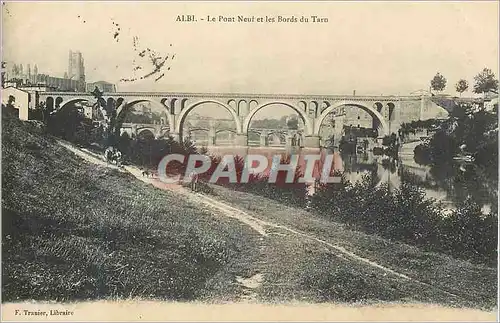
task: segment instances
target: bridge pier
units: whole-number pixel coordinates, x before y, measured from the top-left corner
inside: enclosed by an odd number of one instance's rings
[[[208,134],[208,141],[207,145],[210,146],[216,146],[216,133],[215,126],[214,126],[212,121],[211,120]]]
[[[292,147],[293,135],[292,135],[289,133],[288,132],[285,136],[285,147],[290,148],[288,147]]]
[[[247,146],[248,142],[248,135],[246,134],[236,134],[235,141],[235,145],[238,146]]]
[[[216,146],[216,136],[214,135],[209,135],[208,138],[208,144],[206,145],[211,146]]]
[[[260,146],[263,147],[268,146],[268,135],[267,131],[263,131],[260,135]]]
[[[320,148],[320,137],[318,136],[313,135],[309,136],[305,136],[304,139],[304,147],[307,148]]]
[[[333,95],[287,95],[279,94],[273,95],[261,94],[215,93],[125,92],[105,93],[104,99],[122,103],[117,108],[117,114],[122,117],[128,112],[130,107],[142,102],[148,102],[160,110],[166,112],[161,114],[160,125],[166,125],[154,133],[159,137],[168,131],[173,138],[178,141],[182,140],[180,134],[188,132],[183,128],[186,124],[186,120],[193,108],[205,104],[217,104],[225,108],[230,114],[236,126],[230,130],[243,133],[237,135],[234,141],[235,145],[246,147],[248,143],[247,131],[255,115],[262,109],[275,104],[285,105],[295,110],[303,120],[305,133],[312,135],[305,137],[299,145],[308,148],[317,148],[322,146],[318,137],[322,125],[333,117],[338,125],[334,132],[336,145],[341,136],[342,126],[347,117],[345,110],[353,108],[360,109],[370,114],[375,121],[373,125],[378,125],[380,138],[387,134],[396,133],[402,123],[419,120],[438,115],[447,115],[446,111],[437,105],[427,96],[367,96],[351,95],[345,96]],[[63,108],[67,105],[74,105],[80,102],[94,102],[95,98],[90,93],[60,92],[41,92],[36,95],[32,93],[36,101],[40,102],[45,101],[47,108]],[[259,137],[261,146],[268,146],[272,144],[270,139]],[[144,127],[127,130],[132,134],[140,132]],[[297,138],[293,138],[292,145],[296,147]],[[283,129],[275,129],[281,137]],[[416,113],[402,113],[407,111]]]

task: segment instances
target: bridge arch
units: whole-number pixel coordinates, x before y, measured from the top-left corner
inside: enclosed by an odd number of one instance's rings
[[[254,99],[253,99],[249,101],[248,104],[248,111],[250,111],[254,109],[258,106],[258,102]]]
[[[252,128],[248,129],[247,134],[252,133],[254,133],[260,135],[262,132],[262,130],[258,129],[250,129]]]
[[[178,99],[176,98],[172,98],[170,102],[171,115],[172,114],[178,115],[177,114],[179,113],[180,109],[180,108],[177,103]]]
[[[298,102],[299,109],[301,109],[305,112],[307,112],[307,103],[303,100],[302,100]]]
[[[286,144],[286,136],[282,131],[276,130],[277,131],[272,131],[268,133],[266,137],[270,140],[275,141],[276,138],[278,142],[279,140],[279,144],[278,145]]]
[[[57,110],[57,112],[62,111],[67,108],[67,106],[73,105],[77,103],[85,102],[89,102],[89,99],[83,98],[73,98],[75,99],[70,99],[59,103],[59,107]],[[54,104],[54,109],[58,108],[57,107],[57,104]]]
[[[141,139],[155,139],[156,137],[155,129],[146,127],[138,129],[137,128],[136,138]]]
[[[123,120],[131,107],[132,107],[136,104],[144,102],[148,102],[152,104],[156,107],[161,109],[166,112],[167,118],[168,119],[169,131],[172,132],[175,130],[175,125],[169,110],[168,107],[161,103],[157,101],[151,99],[143,98],[139,98],[133,100],[129,102],[125,102],[123,106],[117,111],[117,119],[119,120]]]
[[[393,121],[394,120],[395,112],[396,107],[394,103],[390,102],[388,104],[387,102],[388,111],[388,115],[389,121]]]
[[[51,112],[55,110],[55,106],[53,97],[47,97],[45,101],[46,107],[49,110],[47,111],[51,111]]]
[[[148,131],[149,131],[153,133],[157,130],[152,127],[139,127],[141,128],[137,128],[137,134],[138,136],[141,132]]]
[[[235,99],[230,99],[227,101],[227,105],[231,108],[235,110],[237,110],[237,105],[238,105]]]
[[[61,103],[62,104],[64,100],[63,99],[63,98],[59,96],[60,97],[56,97],[55,102],[55,107],[58,108],[58,107],[60,108],[62,107]]]
[[[217,134],[224,132],[229,132],[235,134],[237,133],[236,130],[227,128],[221,128],[223,129],[219,129],[214,132]]]
[[[231,109],[231,107],[221,102],[214,100],[202,100],[191,105],[182,111],[181,112],[177,121],[176,127],[173,129],[175,129],[180,133],[181,133],[184,122],[189,112],[196,107],[202,104],[209,103],[213,103],[219,105],[223,107],[228,111],[229,111],[233,118],[236,124],[236,133],[239,134],[241,133],[241,123],[239,118],[235,110]]]
[[[351,101],[345,101],[340,103],[332,105],[325,109],[317,119],[315,124],[314,135],[319,135],[321,125],[328,114],[338,108],[344,106],[348,105],[355,106],[369,113],[372,117],[377,119],[379,122],[381,127],[382,133],[379,133],[379,137],[383,136],[388,135],[389,128],[386,121],[380,112],[378,112],[375,108],[368,106],[365,102]]]
[[[211,129],[200,127],[191,127],[190,126],[189,131],[202,131],[209,132],[210,130]]]
[[[238,110],[237,114],[243,116],[248,114],[248,107],[249,109],[248,102],[244,99],[242,99],[238,101]]]
[[[311,120],[310,120],[305,111],[303,111],[297,107],[291,104],[284,102],[277,101],[275,102],[271,102],[263,104],[259,106],[250,112],[246,118],[245,118],[243,126],[243,133],[248,133],[249,126],[251,121],[253,117],[258,111],[267,106],[275,104],[279,104],[287,106],[291,108],[298,113],[304,123],[305,127],[305,131],[308,135],[312,134],[313,128]]]

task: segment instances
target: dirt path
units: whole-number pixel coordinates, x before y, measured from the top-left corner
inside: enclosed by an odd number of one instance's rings
[[[64,141],[60,140],[57,140],[58,144],[69,150],[88,162],[102,166],[108,167],[116,169],[120,169],[117,166],[110,164],[105,161],[103,157],[99,156],[98,155],[87,150],[84,150],[77,148],[70,144]]]
[[[94,153],[88,151],[84,151],[61,141],[60,144],[85,160],[92,163],[103,166],[117,169],[131,173],[138,179],[144,182],[151,184],[157,188],[174,191],[195,204],[201,204],[211,209],[216,213],[236,220],[244,224],[249,226],[261,235],[261,241],[265,238],[269,238],[271,230],[274,236],[281,236],[292,235],[305,242],[307,241],[317,243],[330,249],[332,249],[353,261],[359,262],[376,270],[382,271],[386,275],[391,275],[397,278],[417,284],[427,289],[434,289],[453,298],[461,298],[459,296],[413,278],[361,256],[342,247],[321,239],[314,235],[301,232],[291,227],[260,219],[248,213],[223,202],[202,194],[192,192],[184,187],[180,184],[168,184],[164,183],[157,178],[143,177],[140,169],[132,166],[125,166],[121,169],[113,165],[108,164],[104,160]],[[257,297],[256,291],[261,285],[265,278],[265,274],[259,273],[251,277],[245,278],[238,276],[234,279],[248,291],[241,299],[253,300]]]
[[[243,213],[235,212],[228,206],[197,193],[194,193],[186,189],[179,183],[168,184],[161,181],[156,177],[143,176],[141,169],[134,166],[124,166],[120,168],[115,165],[106,162],[102,156],[87,150],[77,148],[59,139],[58,143],[62,146],[88,162],[97,165],[114,169],[134,175],[137,179],[161,189],[173,191],[195,204],[202,204],[222,215],[235,219],[249,226],[263,236],[267,236],[262,224],[254,218]],[[237,276],[235,278],[236,282],[244,288],[244,293],[241,298],[242,300],[253,301],[258,297],[255,291],[262,283],[264,279],[264,275],[259,273],[248,278]]]
[[[331,248],[354,260],[362,262],[367,265],[378,269],[402,279],[411,281],[429,288],[435,288],[435,287],[407,276],[403,274],[360,256],[340,246],[335,245],[311,235],[297,231],[289,227],[262,220],[252,216],[245,212],[219,201],[217,201],[207,196],[196,193],[199,202],[211,205],[222,211],[229,216],[235,218],[244,223],[249,224],[254,230],[257,226],[260,234],[267,235],[264,227],[269,227],[283,230],[305,239],[312,240]],[[458,298],[459,296],[441,289],[439,290],[443,293],[453,297]]]

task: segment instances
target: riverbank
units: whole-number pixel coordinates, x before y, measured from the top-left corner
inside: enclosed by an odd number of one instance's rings
[[[350,229],[344,224],[333,221],[322,216],[299,208],[287,206],[272,199],[244,192],[235,191],[221,186],[212,185],[214,198],[231,204],[250,213],[259,219],[285,225],[300,232],[312,234],[317,238],[349,250],[381,265],[390,268],[411,278],[418,282],[411,286],[419,297],[430,298],[439,303],[448,297],[447,292],[459,296],[459,299],[451,297],[451,303],[471,302],[488,307],[495,306],[497,291],[497,273],[496,268],[461,260],[439,253],[423,251],[416,247],[382,238],[374,234],[367,234]],[[335,287],[335,280],[328,281],[328,276],[319,275],[317,283],[323,282],[327,290]],[[276,270],[277,280],[280,268],[286,267],[289,263],[283,263]],[[287,295],[291,290],[283,289],[283,295]],[[285,282],[288,278],[280,278]]]
[[[214,196],[195,194],[181,188],[162,187],[158,180],[144,178],[137,172],[132,175],[109,167],[94,157],[82,159],[69,150],[27,123],[8,120],[3,122],[3,225],[4,229],[3,262],[4,301],[41,300],[61,301],[146,299],[151,300],[194,300],[206,302],[232,302],[236,301],[270,303],[296,302],[301,303],[403,304],[418,303],[477,308],[489,310],[496,306],[496,273],[493,269],[454,260],[441,255],[433,255],[411,247],[348,229],[343,225],[314,216],[307,212],[262,197],[214,186]]]

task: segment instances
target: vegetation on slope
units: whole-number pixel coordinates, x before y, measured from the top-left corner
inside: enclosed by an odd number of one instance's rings
[[[203,297],[209,294],[213,277],[231,269],[239,258],[248,256],[252,251],[251,246],[241,247],[242,241],[251,241],[252,236],[240,236],[248,233],[240,227],[233,232],[230,225],[222,225],[223,219],[214,220],[212,216],[197,209],[169,193],[155,189],[136,180],[130,175],[84,163],[46,135],[43,126],[19,121],[3,112],[2,119],[2,217],[3,236],[2,249],[3,275],[2,294],[4,302],[27,299],[46,300],[65,300],[136,297],[187,300]]]

